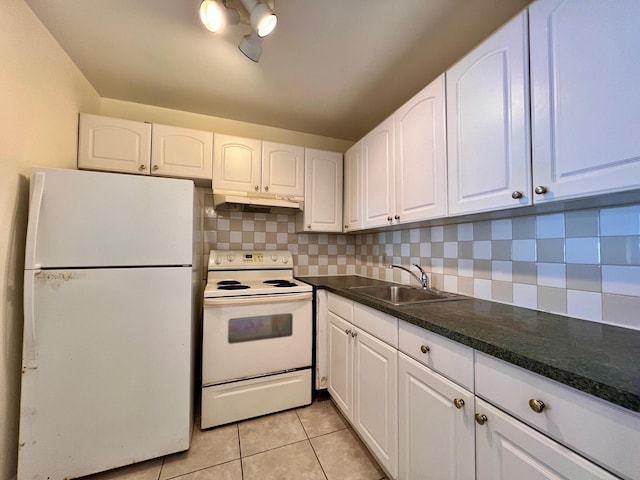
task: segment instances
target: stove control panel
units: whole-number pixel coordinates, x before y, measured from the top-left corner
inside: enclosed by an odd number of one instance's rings
[[[214,270],[236,268],[234,269],[249,268],[255,269],[264,268],[293,268],[293,258],[291,252],[287,251],[229,251],[211,250],[209,256],[209,270]]]

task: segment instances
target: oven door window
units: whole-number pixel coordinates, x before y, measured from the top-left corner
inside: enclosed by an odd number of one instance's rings
[[[258,316],[239,318],[233,318],[229,320],[228,339],[228,343],[236,343],[291,336],[292,334],[292,321],[293,319],[291,314],[276,314],[274,315]]]

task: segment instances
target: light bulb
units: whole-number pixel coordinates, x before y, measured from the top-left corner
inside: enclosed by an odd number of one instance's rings
[[[203,24],[208,30],[214,33],[218,31],[221,27],[223,18],[220,6],[215,0],[205,0],[201,3],[200,10],[200,17]]]

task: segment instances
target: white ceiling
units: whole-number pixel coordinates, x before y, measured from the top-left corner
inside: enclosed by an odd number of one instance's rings
[[[240,39],[249,32],[249,25],[230,25],[223,33],[211,34],[201,26],[198,15],[199,0],[25,0],[102,97],[153,105],[349,140],[357,140],[493,31],[528,4],[526,0],[276,0],[277,29],[263,41],[264,53],[257,64],[246,58],[237,48]]]

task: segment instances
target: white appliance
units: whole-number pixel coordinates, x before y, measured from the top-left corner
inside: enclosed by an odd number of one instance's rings
[[[194,219],[195,192],[192,181],[70,170],[36,168],[31,171],[30,200],[25,259],[23,359],[18,465],[18,480],[59,480],[77,477],[188,449],[192,424],[193,373],[193,324],[197,311],[193,285],[199,280],[193,259],[194,231],[200,226]]]
[[[312,385],[311,381],[313,324],[312,311],[312,286],[293,280],[293,256],[287,251],[210,251],[208,279],[204,295],[202,369],[202,400],[201,427],[206,428],[309,404],[311,403]]]

